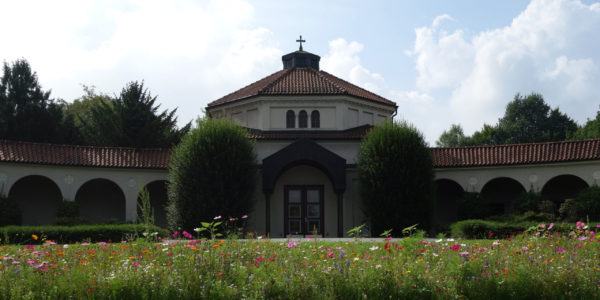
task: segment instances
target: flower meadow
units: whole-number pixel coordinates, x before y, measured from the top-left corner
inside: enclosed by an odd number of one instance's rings
[[[239,299],[270,298],[293,299],[423,298],[436,299],[465,298],[469,299],[498,298],[528,299],[535,298],[563,298],[586,299],[600,298],[600,239],[591,228],[580,222],[571,234],[561,235],[552,232],[552,226],[540,226],[532,232],[498,240],[468,240],[407,238],[364,241],[333,242],[316,238],[307,238],[275,241],[263,238],[240,240],[198,240],[188,233],[177,233],[178,240],[135,241],[62,244],[47,241],[29,245],[0,245],[0,299],[197,299],[202,298]]]

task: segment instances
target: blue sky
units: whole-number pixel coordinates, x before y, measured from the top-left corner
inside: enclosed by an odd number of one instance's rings
[[[110,94],[118,93],[128,81],[143,80],[164,108],[177,108],[180,124],[200,116],[207,103],[281,69],[280,55],[297,50],[296,40],[301,33],[306,42],[305,49],[322,57],[321,68],[394,101],[399,105],[399,118],[406,119],[420,129],[431,145],[453,123],[460,123],[468,135],[485,124],[494,124],[516,93],[540,92],[552,107],[558,107],[581,124],[596,115],[600,101],[600,2],[585,0],[479,1],[257,1],[231,0],[208,1],[0,1],[0,11],[7,12],[0,20],[0,27],[8,28],[0,42],[0,59],[10,62],[21,57],[26,58],[37,72],[43,88],[52,90],[52,97],[72,101],[83,94],[82,84],[95,86],[97,91]]]

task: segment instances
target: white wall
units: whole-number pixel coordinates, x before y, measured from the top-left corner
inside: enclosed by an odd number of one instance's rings
[[[140,187],[156,180],[167,180],[167,170],[129,169],[105,168],[73,167],[6,163],[0,163],[0,191],[7,196],[13,184],[21,178],[31,175],[39,175],[44,176],[52,180],[59,188],[64,199],[68,201],[74,201],[77,192],[81,186],[90,180],[100,178],[108,179],[116,183],[125,195],[126,203],[126,221],[134,221],[136,217],[137,199]]]

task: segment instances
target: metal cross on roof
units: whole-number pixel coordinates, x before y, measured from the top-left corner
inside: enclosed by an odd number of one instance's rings
[[[306,42],[307,41],[303,40],[301,34],[298,40],[295,41],[300,43],[299,50],[299,51],[303,51],[302,44],[302,42]]]

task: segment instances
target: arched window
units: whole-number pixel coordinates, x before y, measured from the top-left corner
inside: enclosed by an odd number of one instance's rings
[[[306,112],[307,111],[301,110],[299,114],[299,128],[307,128],[308,126],[308,116]]]
[[[311,128],[320,128],[320,115],[319,111],[315,110],[313,110],[311,114]]]
[[[286,114],[286,128],[295,128],[295,114],[293,110],[288,110]]]

